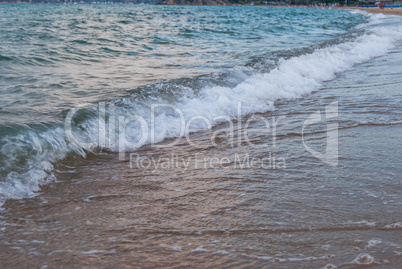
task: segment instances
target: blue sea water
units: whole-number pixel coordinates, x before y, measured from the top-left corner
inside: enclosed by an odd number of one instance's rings
[[[400,38],[400,25],[398,21],[383,32],[380,18],[375,21],[363,13],[328,9],[299,9],[252,7],[194,7],[103,5],[0,5],[0,18],[0,200],[24,197],[39,189],[39,185],[54,179],[53,165],[71,154],[86,155],[85,151],[104,146],[92,138],[98,136],[97,112],[85,112],[74,116],[83,140],[92,142],[77,146],[65,138],[63,121],[70,109],[103,101],[115,105],[122,114],[127,111],[134,115],[148,115],[147,109],[153,103],[170,103],[178,106],[187,113],[186,117],[200,115],[211,118],[222,112],[233,118],[234,101],[245,101],[244,114],[273,110],[275,100],[297,98],[316,90],[323,81],[330,80],[338,73],[378,55],[386,53]],[[159,118],[156,141],[179,135],[174,118]],[[133,126],[128,135],[138,140],[138,126]],[[134,151],[141,143],[129,149]],[[147,138],[142,144],[150,142]]]
[[[2,5],[0,10],[1,42],[1,106],[0,123],[29,124],[33,122],[50,122],[63,118],[61,112],[84,103],[117,98],[142,85],[226,71],[235,67],[249,67],[251,72],[266,71],[280,59],[293,57],[333,43],[342,42],[352,28],[366,21],[367,17],[360,14],[351,14],[347,11],[269,8],[219,7],[121,6],[89,5],[72,6],[68,5]]]
[[[400,264],[400,149],[402,114],[402,19],[397,16],[371,15],[358,11],[327,9],[247,7],[95,5],[22,5],[0,4],[0,205],[0,231],[1,261],[4,267],[52,266],[89,267],[115,267],[117,263],[123,267],[188,267],[323,268],[375,266],[383,268]],[[319,157],[331,148],[325,147],[334,131],[339,136],[336,161]],[[278,166],[268,168],[248,161],[249,154],[256,160],[277,160]],[[193,144],[180,141],[172,143],[178,137],[191,137]],[[227,160],[226,166],[218,166],[210,160]],[[247,119],[269,119],[265,124]],[[122,153],[131,153],[138,159],[132,160]],[[241,140],[246,133],[249,140]]]

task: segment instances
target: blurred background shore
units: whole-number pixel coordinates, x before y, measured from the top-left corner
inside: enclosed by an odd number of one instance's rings
[[[402,8],[387,8],[381,9],[378,7],[370,8],[356,7],[352,7],[349,9],[357,9],[369,12],[370,13],[380,13],[387,14],[398,15],[402,15]]]

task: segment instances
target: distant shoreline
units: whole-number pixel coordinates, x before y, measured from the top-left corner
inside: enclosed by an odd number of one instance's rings
[[[355,9],[365,11],[369,13],[380,13],[392,15],[402,15],[402,8],[396,8],[390,9],[392,8],[386,8],[382,10],[378,7],[371,8],[355,7],[350,7],[346,9]]]
[[[392,8],[386,8],[382,10],[378,7],[371,7],[367,8],[361,7],[321,7],[295,6],[291,6],[269,5],[256,5],[258,4],[252,6],[276,7],[291,8],[297,7],[295,8],[316,8],[320,9],[322,8],[341,9],[360,10],[365,11],[369,13],[379,13],[393,15],[402,15],[402,7]],[[0,1],[0,4],[63,4],[61,3],[36,3],[22,2],[18,3],[8,2],[4,2]],[[251,5],[247,4],[248,5],[236,4],[229,4],[227,5],[203,5],[206,6],[248,6],[252,7]],[[83,3],[86,4],[92,4],[90,3]],[[182,5],[185,6],[190,6],[188,5]],[[167,4],[163,4],[161,5],[165,5]],[[179,3],[178,6],[180,6]],[[154,5],[156,4],[151,4]]]

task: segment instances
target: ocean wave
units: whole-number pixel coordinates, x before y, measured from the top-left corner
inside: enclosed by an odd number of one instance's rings
[[[106,148],[116,152],[122,149],[118,142],[122,139],[133,142],[124,144],[123,150],[132,151],[151,142],[160,142],[168,138],[180,137],[194,130],[204,130],[212,127],[204,123],[206,119],[214,125],[222,121],[222,116],[234,119],[239,115],[238,102],[242,102],[241,115],[245,115],[272,110],[276,101],[281,99],[293,100],[304,96],[320,89],[324,82],[334,79],[336,74],[350,69],[355,65],[385,54],[402,38],[402,31],[399,25],[382,25],[380,17],[372,15],[372,20],[365,29],[366,33],[340,43],[316,49],[310,53],[279,60],[276,67],[264,73],[247,74],[232,86],[209,83],[197,89],[176,84],[179,91],[164,92],[161,88],[156,94],[138,95],[134,93],[129,97],[105,102],[104,107],[113,108],[114,115],[131,116],[143,119],[143,125],[147,128],[155,127],[154,137],[150,137],[151,129],[141,129],[138,123],[125,126],[123,136],[120,127],[125,122],[119,122],[116,126],[110,125],[110,110],[105,114],[100,113],[101,106],[94,105],[85,109],[78,109],[71,120],[72,131],[77,141],[72,141],[66,134],[62,124],[53,124],[45,129],[22,127],[15,129],[13,134],[3,135],[0,141],[0,159],[2,165],[0,187],[0,204],[8,199],[32,196],[44,184],[55,179],[53,164],[71,154],[85,156],[86,152],[99,148]],[[151,123],[150,113],[153,104],[170,104],[182,112],[181,117],[172,107],[159,111]],[[181,119],[189,120],[196,117],[203,120],[193,121],[191,128],[181,129]],[[115,141],[109,141],[109,145],[101,141],[100,135],[114,133]]]
[[[14,126],[8,128],[7,133],[9,134],[0,139],[0,175],[2,179],[0,182],[0,204],[4,203],[7,199],[29,197],[35,195],[35,192],[39,190],[39,186],[56,179],[53,170],[53,163],[63,159],[69,154],[75,153],[85,157],[85,151],[81,148],[76,147],[72,144],[66,141],[63,126],[39,127],[34,128],[27,126]],[[4,131],[4,126],[0,131]]]
[[[7,57],[7,56],[0,55],[0,61],[10,61],[13,59],[11,57]]]
[[[337,73],[351,69],[353,65],[367,61],[374,57],[385,54],[394,46],[394,42],[401,38],[401,31],[396,27],[389,28],[378,27],[359,37],[354,41],[347,42],[332,46],[315,50],[313,53],[280,61],[276,68],[267,73],[252,75],[233,88],[222,86],[205,87],[193,98],[180,97],[174,104],[182,113],[187,120],[193,117],[200,116],[216,124],[215,117],[222,115],[234,118],[238,115],[238,102],[242,101],[242,114],[244,115],[258,112],[262,112],[274,109],[274,102],[279,99],[296,99],[319,89],[325,81],[335,78]],[[166,138],[178,137],[181,133],[179,118],[169,113],[159,114],[154,125],[159,127],[156,141],[159,142]],[[146,119],[150,112],[151,103],[145,104],[127,99],[125,108],[131,115],[138,115]],[[195,123],[194,129],[206,129],[205,123]],[[164,103],[160,98],[156,97],[151,101],[155,103]],[[126,132],[130,134],[137,134],[136,129]],[[135,135],[130,137],[133,140],[139,139]],[[149,139],[143,143],[150,143]],[[148,126],[152,125],[147,121]]]

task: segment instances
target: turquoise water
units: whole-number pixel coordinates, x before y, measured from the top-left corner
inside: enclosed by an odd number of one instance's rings
[[[62,112],[80,104],[119,97],[141,85],[226,71],[234,67],[249,67],[251,72],[269,69],[279,58],[286,58],[312,51],[328,42],[339,42],[350,29],[368,19],[364,16],[351,14],[346,11],[233,7],[167,7],[155,6],[53,5],[0,5],[0,13],[0,48],[1,70],[0,75],[1,103],[0,124],[29,124],[35,122],[47,123],[62,119]]]
[[[85,153],[66,142],[63,132],[63,121],[68,111],[75,107],[109,100],[138,114],[153,100],[157,103],[173,103],[187,96],[192,96],[196,101],[200,90],[206,87],[222,86],[232,88],[253,75],[267,73],[284,60],[312,53],[316,50],[347,41],[362,35],[365,31],[354,27],[368,21],[368,17],[342,10],[321,10],[245,7],[200,7],[68,5],[0,5],[0,97],[0,182],[13,185],[17,180],[29,185],[28,189],[10,191],[10,186],[2,185],[0,195],[4,197],[24,196],[46,179],[54,179],[51,164],[64,158],[71,152]],[[80,117],[86,133],[92,133],[96,129],[91,121],[91,114],[83,113]],[[169,135],[161,133],[159,141]],[[137,108],[133,108],[138,102],[142,103]]]

